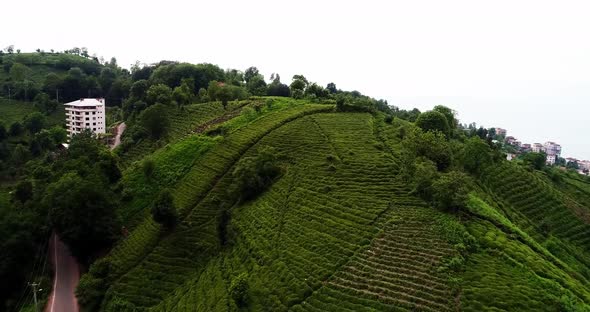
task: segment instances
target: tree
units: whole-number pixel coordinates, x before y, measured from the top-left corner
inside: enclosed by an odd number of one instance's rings
[[[10,71],[10,75],[13,80],[19,82],[23,81],[28,78],[31,72],[30,68],[20,63],[14,63],[11,68]]]
[[[162,225],[167,228],[172,228],[176,224],[178,217],[176,208],[174,204],[173,196],[169,190],[162,190],[158,195],[157,199],[153,203],[151,207],[151,213],[154,220]]]
[[[43,129],[46,123],[45,116],[39,112],[35,112],[30,114],[25,118],[24,123],[25,127],[31,134],[35,134],[37,133],[42,129]]]
[[[119,228],[115,214],[116,204],[113,196],[103,184],[97,181],[97,177],[89,176],[82,178],[77,173],[71,172],[64,175],[57,181],[53,183],[47,188],[42,204],[50,211],[50,219],[53,226],[60,237],[71,249],[73,254],[82,261],[88,260],[93,253],[111,245],[115,240]]]
[[[483,167],[492,163],[492,152],[488,144],[476,136],[471,138],[466,142],[463,155],[463,161],[465,169],[472,174],[476,174],[480,172]]]
[[[167,133],[170,123],[168,116],[167,110],[165,106],[161,104],[156,104],[149,107],[142,111],[139,117],[140,125],[148,131],[150,135],[153,139],[158,139]]]
[[[419,129],[416,129],[408,134],[408,138],[403,141],[406,149],[413,152],[418,156],[422,156],[433,161],[436,164],[439,171],[444,170],[450,166],[452,161],[452,152],[448,141],[446,141],[444,135],[438,131],[432,132],[424,132]]]
[[[14,137],[17,136],[21,135],[23,131],[23,127],[21,123],[17,121],[16,121],[10,125],[9,130],[9,135]]]
[[[266,95],[267,91],[267,86],[263,76],[261,75],[257,75],[252,77],[247,81],[246,86],[247,90],[253,95],[259,96],[263,96]]]
[[[338,91],[335,84],[331,82],[330,84],[329,82],[326,88],[330,94],[334,94],[338,92]]]
[[[539,153],[531,152],[523,155],[522,158],[523,162],[527,165],[534,169],[538,170],[542,170],[546,165],[546,154],[543,152]]]
[[[0,123],[0,141],[2,141],[7,138],[8,134],[8,130],[7,132],[5,125],[1,122]]]
[[[273,180],[280,174],[281,170],[277,163],[277,153],[273,148],[265,147],[260,150],[256,156],[245,157],[240,160],[232,173],[234,180],[233,189],[242,199],[246,200],[253,199],[261,193],[272,184]]]
[[[441,113],[437,111],[429,111],[423,113],[419,115],[415,122],[418,127],[425,131],[438,131],[442,133],[448,137],[450,132],[449,124],[445,116]]]
[[[308,81],[307,80],[304,76],[300,75],[294,75],[293,78],[290,88],[291,93],[294,98],[302,98],[305,90],[308,85]]]
[[[14,193],[14,198],[22,203],[24,203],[29,200],[32,199],[33,195],[33,187],[32,183],[28,180],[22,180],[16,185]]]
[[[6,51],[10,54],[12,54],[14,51],[14,45],[8,45],[10,46],[6,47]]]
[[[150,87],[147,91],[147,102],[149,105],[153,105],[157,103],[164,104],[162,105],[167,105],[171,104],[172,100],[172,90],[167,85],[161,84],[157,84]]]
[[[435,163],[423,157],[419,157],[416,161],[415,168],[413,176],[414,192],[420,196],[423,200],[430,201],[432,198],[432,185],[438,176],[437,168]]]
[[[190,104],[194,95],[188,81],[183,81],[180,86],[174,88],[173,94],[172,95],[175,102],[176,100],[177,105],[181,106],[185,105]]]
[[[254,77],[256,77],[260,75],[258,69],[255,67],[250,67],[245,71],[244,75],[244,79],[247,85]]]
[[[456,212],[464,208],[468,197],[467,178],[464,173],[457,171],[451,171],[451,172],[443,174],[439,179],[434,182],[432,186],[433,190],[433,202],[434,206],[441,210]]]
[[[12,159],[15,164],[20,165],[25,163],[30,157],[30,153],[28,149],[24,146],[22,144],[18,144],[14,149],[12,155]]]
[[[446,118],[449,126],[452,131],[458,127],[458,123],[455,117],[455,112],[451,109],[445,106],[441,105],[438,105],[433,108],[433,111],[436,111],[442,113]]]

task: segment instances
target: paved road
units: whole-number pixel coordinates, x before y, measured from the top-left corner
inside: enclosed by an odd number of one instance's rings
[[[54,278],[53,289],[44,312],[78,312],[79,308],[75,294],[75,290],[80,278],[79,265],[74,257],[70,253],[69,249],[54,233],[50,245],[50,251],[51,261],[54,266]]]
[[[121,142],[121,136],[125,130],[126,128],[126,124],[123,122],[117,126],[117,128],[116,133],[113,144],[111,147],[111,150],[117,147]]]

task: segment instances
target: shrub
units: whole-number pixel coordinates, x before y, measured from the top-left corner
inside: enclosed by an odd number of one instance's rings
[[[239,307],[244,307],[247,302],[248,283],[247,281],[248,277],[247,273],[242,273],[232,279],[229,290],[231,296],[235,303]]]
[[[145,159],[142,163],[142,170],[146,178],[151,178],[155,169],[155,162],[151,159],[147,158],[149,159]]]
[[[234,183],[233,187],[235,191],[239,192],[239,196],[244,200],[252,199],[264,191],[267,187],[271,185],[274,179],[280,174],[281,170],[277,163],[276,151],[272,148],[266,147],[258,151],[258,155],[251,157],[243,157],[238,163],[232,174],[234,179]]]
[[[151,210],[152,216],[155,221],[163,225],[164,227],[169,228],[173,227],[177,221],[177,213],[176,209],[171,192],[168,190],[164,190],[159,193],[158,197],[152,205]]]

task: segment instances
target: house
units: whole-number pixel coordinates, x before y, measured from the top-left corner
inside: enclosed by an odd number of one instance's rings
[[[506,137],[507,131],[506,129],[500,128],[495,128],[496,132],[496,135],[499,136]]]
[[[517,155],[512,153],[508,153],[506,154],[506,158],[509,162],[510,161],[516,158],[517,156]]]
[[[97,99],[91,98],[82,98],[82,99],[64,104],[66,112],[66,121],[68,136],[70,137],[83,131],[88,129],[97,134],[102,134],[106,133],[105,100],[101,98]]]
[[[517,138],[515,138],[512,136],[507,136],[505,139],[505,141],[506,143],[511,145],[518,140],[515,139]]]

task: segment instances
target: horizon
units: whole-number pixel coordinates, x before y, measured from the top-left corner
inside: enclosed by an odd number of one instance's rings
[[[0,42],[0,49],[12,45],[24,51],[40,49],[61,51],[75,47],[84,47],[107,60],[114,56],[120,66],[128,68],[137,61],[149,64],[164,60],[194,63],[212,63],[224,68],[244,69],[255,65],[268,81],[271,73],[279,73],[286,84],[294,74],[303,74],[311,81],[324,85],[333,81],[339,89],[359,91],[371,97],[386,99],[389,104],[405,109],[417,108],[423,111],[439,104],[455,109],[461,122],[508,129],[509,134],[526,143],[554,141],[562,145],[562,156],[590,160],[590,144],[586,144],[585,133],[590,132],[590,124],[584,122],[590,114],[590,58],[590,43],[582,39],[590,25],[585,15],[590,5],[582,1],[566,1],[557,5],[551,2],[526,1],[518,2],[502,1],[486,4],[457,1],[446,2],[422,1],[413,3],[368,1],[361,6],[353,2],[319,3],[304,1],[285,10],[270,1],[188,4],[175,0],[167,2],[167,8],[179,8],[172,14],[162,14],[162,7],[156,3],[135,4],[104,1],[98,23],[88,23],[83,18],[84,28],[73,25],[71,17],[84,12],[95,12],[96,6],[67,0],[60,0],[52,3],[38,2],[26,21],[14,13],[0,21],[0,28],[9,29]],[[31,4],[6,3],[7,12],[27,11]]]

